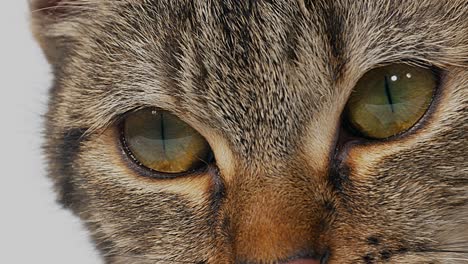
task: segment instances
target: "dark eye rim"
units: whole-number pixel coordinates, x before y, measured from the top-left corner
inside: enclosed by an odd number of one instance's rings
[[[446,73],[444,70],[433,65],[429,65],[422,63],[415,63],[401,62],[398,64],[417,65],[421,65],[428,68],[432,73],[435,77],[435,87],[428,107],[421,117],[409,128],[398,133],[394,135],[384,138],[380,138],[370,137],[364,134],[352,125],[348,117],[348,110],[347,112],[348,103],[346,103],[345,107],[342,114],[341,123],[343,128],[354,137],[363,140],[368,143],[383,142],[393,141],[401,139],[415,132],[425,126],[437,108],[440,103],[441,98],[443,90],[442,88],[445,81]],[[368,70],[365,74],[366,74],[374,69],[387,66],[392,64],[387,64]]]
[[[214,167],[216,167],[216,162],[214,154],[210,145],[210,154],[209,161],[202,166],[184,172],[176,173],[167,173],[158,171],[150,168],[141,163],[134,155],[130,149],[127,143],[125,136],[124,129],[125,121],[127,116],[140,110],[149,109],[153,109],[157,111],[167,111],[154,107],[145,107],[131,110],[121,115],[118,119],[118,123],[116,127],[118,134],[118,145],[122,155],[121,156],[128,166],[130,168],[140,175],[147,178],[162,179],[172,179],[186,177],[193,177],[199,175],[205,174],[210,171]]]

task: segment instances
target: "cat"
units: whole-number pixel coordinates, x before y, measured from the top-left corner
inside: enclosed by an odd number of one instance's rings
[[[54,182],[59,201],[84,222],[105,263],[280,263],[285,264],[344,263],[468,263],[468,165],[467,161],[468,51],[468,2],[464,0],[365,0],[313,0],[281,1],[255,0],[184,1],[180,0],[31,0],[32,31],[51,65],[55,76],[45,123],[46,153],[50,177]]]

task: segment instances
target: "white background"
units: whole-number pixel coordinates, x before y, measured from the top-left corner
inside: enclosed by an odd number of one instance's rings
[[[87,232],[83,229],[78,219],[69,212],[62,209],[56,204],[50,181],[46,177],[41,151],[41,138],[43,118],[47,103],[47,93],[51,79],[50,70],[41,51],[34,41],[29,30],[28,7],[27,0],[2,0],[0,10],[0,156],[0,263],[9,264],[23,263],[68,264],[88,264],[101,263],[89,240]]]

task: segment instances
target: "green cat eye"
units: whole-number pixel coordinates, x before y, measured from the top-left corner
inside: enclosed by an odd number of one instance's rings
[[[382,139],[390,137],[406,131],[416,124],[421,117],[425,114],[430,105],[437,85],[437,81],[433,71],[429,69],[402,64],[395,64],[388,66],[374,69],[366,73],[358,82],[350,96],[345,112],[346,119],[353,129],[357,131],[364,136],[369,138]]]
[[[212,161],[213,157],[211,149],[206,140],[195,130],[177,117],[165,111],[160,111],[152,109],[144,109],[128,114],[123,124],[123,137],[124,143],[131,156],[140,164],[152,170],[162,173],[182,173],[192,171],[200,168]]]

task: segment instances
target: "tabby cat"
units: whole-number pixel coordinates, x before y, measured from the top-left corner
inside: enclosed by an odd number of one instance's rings
[[[60,202],[75,213],[86,225],[105,263],[145,264],[150,263],[324,264],[373,263],[468,263],[468,93],[468,2],[464,0],[209,0],[31,0],[33,31],[52,66],[55,79],[51,92],[45,135],[50,177],[54,180]]]

